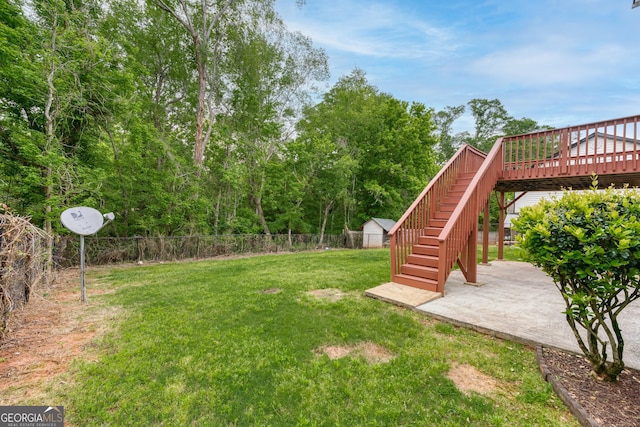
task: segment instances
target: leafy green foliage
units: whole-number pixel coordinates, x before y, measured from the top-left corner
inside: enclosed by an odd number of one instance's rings
[[[453,157],[461,142],[459,136],[453,135],[452,132],[453,123],[465,113],[465,108],[464,104],[459,106],[446,106],[444,110],[439,111],[434,114],[434,123],[437,130],[438,138],[438,143],[437,152],[439,163],[444,164]]]
[[[521,233],[520,244],[527,252],[528,259],[551,276],[565,299],[567,320],[573,331],[579,346],[590,361],[595,373],[606,379],[615,380],[624,367],[623,357],[624,343],[617,317],[628,304],[640,296],[640,195],[634,189],[596,191],[596,180],[593,189],[585,193],[566,191],[562,198],[554,200],[544,200],[535,206],[523,209],[519,218],[514,223],[514,228]]]
[[[300,138],[307,139],[315,138],[321,140],[328,138],[335,147],[341,161],[334,163],[336,167],[351,168],[351,176],[343,173],[339,188],[334,186],[331,199],[322,201],[321,210],[338,208],[342,203],[343,220],[336,225],[341,229],[346,225],[352,228],[357,228],[371,217],[398,218],[435,173],[436,169],[431,111],[419,103],[409,103],[398,100],[369,84],[363,71],[356,69],[351,74],[340,79],[324,97],[322,102],[306,110],[304,118],[299,122]],[[334,180],[336,175],[328,174],[326,178]],[[349,163],[344,156],[348,156],[352,159]]]
[[[475,120],[475,130],[473,135],[467,138],[465,142],[483,151],[488,153],[495,143],[497,137],[503,134],[503,128],[511,118],[499,99],[488,100],[475,98],[468,102],[469,108]]]
[[[107,0],[55,1],[34,0],[27,7],[17,0],[0,1],[0,201],[54,234],[65,232],[58,219],[61,211],[73,205],[87,205],[116,213],[117,220],[102,232],[129,236],[138,234],[277,233],[340,233],[345,226],[355,230],[372,217],[399,218],[464,137],[451,134],[453,124],[465,107],[448,107],[447,114],[436,114],[423,104],[401,101],[371,85],[361,69],[343,77],[312,106],[313,95],[328,77],[327,56],[307,37],[287,29],[268,0],[229,2]],[[494,135],[503,122],[491,119],[504,109],[498,101],[473,100],[479,135]]]

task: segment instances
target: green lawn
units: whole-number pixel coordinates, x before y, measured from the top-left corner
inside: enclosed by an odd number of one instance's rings
[[[525,253],[522,249],[517,246],[509,245],[505,245],[503,249],[503,256],[504,260],[515,261],[525,261]],[[488,257],[489,261],[497,259],[498,247],[490,244],[488,252]],[[478,262],[481,262],[482,258],[482,245],[478,245],[477,254],[478,252]]]
[[[65,407],[67,421],[74,425],[148,426],[153,425],[180,426],[462,426],[578,426],[539,374],[532,349],[431,320],[427,316],[364,297],[363,291],[389,280],[389,250],[332,251],[264,256],[250,258],[164,264],[88,272],[88,293],[93,305],[120,307],[123,316],[97,345],[97,356],[74,363],[66,386],[58,386],[54,393]],[[495,379],[497,387],[490,395],[461,393],[446,375],[452,366],[469,364]],[[359,356],[332,359],[318,350],[324,346],[356,346],[363,343],[375,344],[394,356],[387,362],[373,363]],[[334,301],[309,295],[308,291],[325,288],[338,288],[346,295]],[[114,291],[98,295],[98,288]],[[263,292],[278,288],[278,293]]]

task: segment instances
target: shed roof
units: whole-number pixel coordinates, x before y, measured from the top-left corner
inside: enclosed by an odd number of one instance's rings
[[[393,227],[396,223],[396,221],[391,219],[375,218],[371,218],[372,219],[369,221],[373,221],[377,223],[385,232],[389,232]]]

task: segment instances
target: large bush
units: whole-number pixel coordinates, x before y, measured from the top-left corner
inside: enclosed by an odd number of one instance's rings
[[[514,227],[520,234],[520,244],[526,251],[529,261],[543,269],[554,281],[566,303],[566,318],[582,351],[592,364],[593,372],[603,379],[615,381],[624,368],[623,356],[624,342],[618,320],[619,314],[627,305],[640,296],[640,192],[630,189],[596,191],[596,180],[591,190],[583,193],[565,191],[563,197],[541,201],[538,205],[523,209],[518,220],[514,222]]]

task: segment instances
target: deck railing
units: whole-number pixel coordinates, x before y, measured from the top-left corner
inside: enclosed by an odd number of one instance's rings
[[[444,286],[447,278],[456,262],[468,245],[473,245],[472,250],[473,256],[468,261],[469,267],[475,269],[475,252],[477,241],[477,235],[471,233],[478,230],[478,216],[485,207],[502,171],[502,162],[503,154],[501,141],[498,140],[476,173],[474,177],[438,238],[439,243],[438,292],[444,292]],[[468,277],[467,272],[463,272],[469,281],[475,281],[475,277]]]
[[[590,175],[594,173],[598,175],[622,173],[640,170],[639,124],[640,115],[623,118],[521,135],[505,137],[503,141],[504,151],[504,170],[502,174],[502,180],[511,180]]]
[[[473,147],[467,145],[460,148],[452,158],[429,183],[423,191],[396,224],[389,233],[390,239],[391,273],[393,278],[399,271],[400,266],[406,262],[408,257],[412,252],[413,245],[418,243],[418,238],[424,234],[425,230],[429,225],[429,220],[437,210],[437,208],[447,196],[451,187],[461,173],[475,172],[479,169],[486,155]]]

